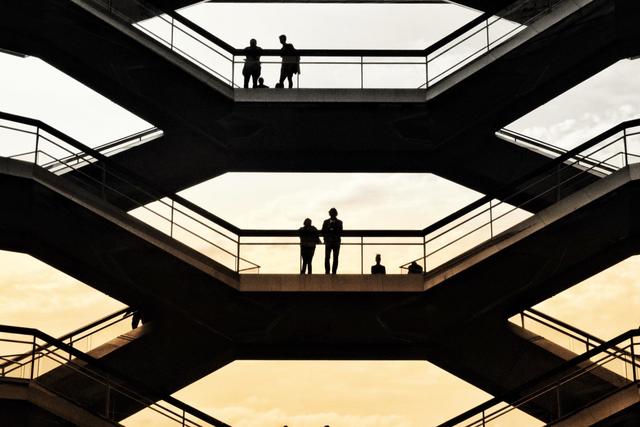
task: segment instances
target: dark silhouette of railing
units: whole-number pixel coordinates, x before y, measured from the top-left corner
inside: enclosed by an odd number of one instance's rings
[[[228,427],[227,424],[174,398],[124,376],[100,361],[36,329],[4,325],[0,325],[0,342],[10,344],[12,349],[18,346],[28,349],[28,357],[3,365],[0,369],[0,376],[4,378],[15,378],[33,381],[55,394],[78,404],[91,412],[96,413],[96,408],[81,402],[83,396],[76,396],[80,391],[69,387],[57,386],[50,380],[43,380],[44,375],[62,367],[66,371],[79,376],[104,391],[104,400],[103,410],[97,414],[111,421],[120,421],[122,415],[118,413],[118,406],[146,408],[178,425]],[[10,354],[0,357],[5,361],[14,356]]]
[[[550,423],[564,419],[587,407],[628,387],[637,387],[639,362],[637,357],[639,330],[634,329],[620,335],[587,351],[540,376],[502,395],[496,397],[463,413],[440,425],[439,427],[468,426],[483,426],[488,425],[495,420],[502,421],[501,418],[540,399],[545,399],[556,403],[554,408],[547,412],[545,422]],[[606,369],[614,372],[623,380],[621,384],[611,382],[609,387],[603,387],[601,392],[592,394],[588,402],[584,402],[581,406],[563,410],[562,404],[563,388],[580,379],[598,369]]]
[[[358,246],[360,250],[360,272],[364,274],[364,248],[379,246],[414,247],[422,252],[422,256],[414,260],[421,262],[426,272],[474,247],[491,241],[496,235],[522,220],[529,206],[546,197],[558,200],[580,187],[580,180],[587,179],[593,181],[638,160],[638,156],[627,147],[639,133],[634,128],[640,125],[640,120],[631,120],[620,124],[571,150],[565,152],[543,166],[512,181],[452,214],[421,230],[345,230],[345,246]],[[257,271],[260,267],[242,256],[241,250],[254,246],[298,246],[296,230],[264,230],[242,229],[187,200],[177,195],[167,195],[130,171],[124,170],[105,156],[40,121],[0,112],[0,118],[12,123],[0,125],[1,128],[33,137],[33,150],[13,150],[19,152],[10,156],[43,165],[60,175],[67,175],[72,170],[74,178],[90,185],[108,200],[112,197],[125,199],[138,208],[134,214],[169,235],[201,251],[236,272]],[[68,164],[63,160],[69,156],[85,158],[83,165]],[[89,164],[102,170],[100,176],[83,172]],[[43,143],[53,147],[54,154],[43,151]],[[265,238],[291,239],[288,241],[256,241]],[[145,201],[135,201],[137,193]],[[396,241],[383,240],[392,238]]]
[[[529,25],[551,12],[562,0],[552,0],[523,22],[508,21],[505,17],[509,17],[526,8],[536,0],[523,0],[500,9],[490,9],[425,49],[404,50],[382,49],[298,49],[298,55],[304,58],[300,63],[304,66],[338,65],[358,69],[360,82],[352,87],[363,89],[367,87],[388,87],[427,88],[468,64],[511,38]],[[238,67],[243,65],[244,50],[236,48],[175,11],[160,9],[141,0],[131,0],[126,7],[136,9],[135,18],[125,10],[114,5],[108,0],[84,0],[85,4],[121,22],[131,25],[144,34],[152,38],[170,50],[180,55],[231,87],[237,88]],[[365,83],[365,68],[390,67],[413,69],[411,76],[402,75],[402,84],[387,83],[378,85]],[[262,57],[279,57],[282,53],[277,49],[263,49]],[[279,61],[261,61],[264,66],[280,66]],[[327,59],[311,61],[306,58],[350,58],[346,60]],[[149,18],[138,21],[141,15]],[[406,83],[406,79],[413,79],[412,83]]]

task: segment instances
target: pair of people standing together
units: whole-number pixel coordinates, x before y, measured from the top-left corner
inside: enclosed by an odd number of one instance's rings
[[[249,47],[245,48],[244,52],[246,56],[245,63],[242,71],[244,78],[244,88],[248,88],[250,79],[252,80],[253,88],[266,88],[264,81],[261,77],[261,65],[260,58],[262,54],[262,49],[258,47],[256,39],[251,39]],[[293,87],[293,74],[300,74],[300,58],[297,54],[293,45],[286,42],[286,35],[280,35],[279,39],[282,46],[281,51],[282,62],[279,82],[276,87],[284,87],[284,81],[287,80],[289,89]]]
[[[336,274],[338,266],[338,259],[340,250],[341,238],[343,227],[342,221],[337,218],[338,212],[334,207],[329,210],[329,218],[324,221],[321,231],[312,225],[312,221],[308,218],[304,220],[304,226],[299,229],[300,244],[302,261],[302,265],[300,274],[304,274],[308,270],[308,274],[312,274],[312,260],[314,255],[316,244],[321,243],[320,234],[324,238],[325,250],[325,274]],[[330,261],[333,254],[332,264]]]

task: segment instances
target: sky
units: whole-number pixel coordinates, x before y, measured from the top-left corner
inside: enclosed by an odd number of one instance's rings
[[[491,397],[485,393],[426,362],[281,362],[246,361],[234,363],[176,393],[176,397],[235,426],[330,426],[401,427],[430,425],[441,422]],[[227,174],[184,191],[181,195],[244,228],[297,228],[307,215],[317,224],[326,216],[327,207],[336,206],[350,228],[421,228],[482,196],[431,174]],[[474,16],[476,12],[448,5],[238,5],[214,4],[190,8],[183,13],[235,46],[242,46],[254,36],[264,48],[277,48],[277,35],[285,32],[298,48],[423,48]],[[152,126],[36,58],[23,59],[0,54],[4,78],[0,82],[0,111],[37,118],[93,147]],[[36,327],[56,337],[124,306],[104,295],[27,255],[0,251],[0,324]],[[511,124],[507,127],[568,149],[620,122],[639,116],[640,62],[623,60]],[[607,340],[639,324],[637,314],[640,308],[639,257],[633,257],[542,303],[536,308]],[[382,261],[395,270],[401,257],[385,252]],[[1,150],[14,149],[18,143],[2,132]],[[149,425],[144,413],[128,425]],[[524,416],[511,425],[536,425]]]

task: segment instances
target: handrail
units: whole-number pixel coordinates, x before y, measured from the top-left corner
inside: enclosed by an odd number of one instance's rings
[[[574,336],[578,335],[581,341],[589,346],[593,347],[604,344],[606,341],[588,333],[574,326],[532,308],[530,308],[521,312],[521,316],[539,322],[539,320],[530,315],[532,314],[545,320],[546,321],[565,329],[571,332],[576,335],[571,335],[566,333],[558,328],[553,329],[572,338],[578,338]]]
[[[529,390],[539,387],[548,387],[549,381],[558,381],[557,376],[573,369],[578,366],[583,370],[587,369],[579,364],[586,362],[591,362],[590,359],[612,349],[616,349],[618,345],[627,340],[631,340],[631,352],[633,355],[634,338],[640,337],[640,329],[632,329],[569,360],[541,375],[507,392],[493,398],[439,425],[438,427],[453,427],[477,415],[482,414],[487,410],[494,406],[503,402],[511,402],[516,401],[524,403],[528,401],[530,396],[537,397],[541,392],[537,389],[531,393]],[[638,365],[636,358],[631,360],[633,376],[633,382],[637,381],[636,372]],[[519,397],[523,393],[528,391],[530,392],[524,397]],[[515,402],[512,406],[517,405]]]
[[[297,237],[297,230],[289,230],[242,229],[210,212],[179,196],[158,190],[134,173],[119,166],[110,159],[99,152],[84,145],[73,138],[38,120],[7,113],[0,112],[0,119],[26,124],[44,130],[80,152],[93,156],[99,162],[93,165],[103,171],[108,170],[129,187],[142,194],[148,199],[145,203],[165,197],[170,203],[162,202],[165,207],[182,215],[186,215],[201,226],[210,227],[191,216],[187,211],[195,213],[205,220],[236,237],[231,237],[217,230],[211,229],[237,247],[253,244],[239,239],[250,237],[260,238],[265,237]],[[545,178],[550,175],[543,175],[551,171],[556,174],[558,166],[571,167],[572,163],[598,165],[605,170],[609,167],[607,162],[592,160],[581,153],[625,129],[640,125],[640,119],[634,119],[619,124],[571,150],[567,151],[532,171],[499,187],[496,191],[488,194],[421,230],[373,230],[361,229],[344,231],[344,237],[361,237],[360,245],[364,245],[363,238],[372,237],[423,238],[423,243],[414,243],[418,245],[428,243],[426,237],[433,233],[439,233],[454,222],[495,199],[506,202],[523,193],[529,187],[521,188],[525,184],[530,183],[541,176]],[[125,197],[139,206],[145,207],[120,191],[109,188],[121,197]],[[240,250],[233,252],[222,249],[229,257],[238,258]],[[238,272],[246,270],[237,261],[234,269]],[[576,168],[579,173],[589,173],[594,169]],[[258,267],[258,265],[240,257],[241,262]],[[192,232],[177,225],[181,229],[188,233]],[[21,129],[13,129],[18,131],[31,133]],[[454,225],[451,231],[461,225]],[[215,244],[203,238],[204,242]],[[188,211],[180,210],[180,206]],[[173,218],[163,218],[168,221]],[[376,245],[368,242],[367,245]],[[361,265],[361,271],[365,270]]]
[[[300,62],[308,64],[325,64],[360,65],[360,89],[364,88],[364,65],[410,65],[421,66],[419,73],[425,72],[420,77],[424,82],[417,89],[428,88],[436,81],[467,64],[509,39],[525,27],[550,11],[562,0],[550,0],[544,8],[540,8],[524,22],[508,21],[514,24],[514,28],[502,28],[495,30],[494,24],[499,21],[503,21],[514,12],[525,7],[531,0],[525,0],[498,7],[494,7],[473,19],[424,49],[296,49],[297,56],[312,57],[359,58],[359,61],[337,62],[333,61],[317,62]],[[85,0],[88,4],[92,4],[149,37],[158,41],[163,46],[185,58],[232,88],[238,87],[235,81],[235,66],[244,62],[235,58],[245,55],[244,49],[237,48],[226,42],[174,10],[161,9],[142,0],[134,0],[139,7],[145,10],[150,18],[139,21],[137,17],[132,17],[105,0]],[[442,64],[445,68],[429,75],[429,64],[445,54],[485,32],[486,36],[482,35],[484,45],[480,48],[470,47],[472,54],[462,53],[463,58],[453,65]],[[187,45],[180,45],[174,36],[176,32],[182,33],[185,37],[217,58],[229,61],[231,66],[230,76],[218,66],[211,66],[201,53],[189,53]],[[154,20],[161,25],[168,26],[170,35],[163,36],[154,28],[155,24],[145,27],[147,20]],[[421,61],[389,61],[383,62],[367,61],[363,58],[421,58]],[[283,53],[278,49],[263,49],[261,56],[279,57]],[[263,61],[263,65],[276,63]]]
[[[0,332],[10,334],[31,336],[39,339],[45,342],[50,346],[55,347],[71,355],[77,359],[106,374],[110,377],[119,379],[125,383],[128,387],[132,387],[134,392],[143,396],[148,400],[147,404],[152,403],[158,400],[163,400],[191,415],[195,416],[213,425],[223,427],[231,427],[225,423],[181,401],[151,388],[149,386],[127,377],[115,370],[98,359],[88,355],[37,329],[7,325],[0,325]],[[37,346],[34,343],[34,357]]]
[[[118,317],[123,316],[120,320],[124,320],[132,316],[131,314],[127,315],[129,308],[124,308],[81,327],[57,338],[58,341],[64,342],[84,333],[98,326],[105,324]],[[2,369],[9,365],[20,361],[30,356],[31,352],[28,352],[5,361],[5,363],[0,363],[0,369]],[[83,339],[87,337],[103,330],[105,328],[100,328],[90,334],[91,335],[84,336],[78,339]],[[69,345],[73,347],[73,341]],[[112,325],[110,324],[105,326],[107,327]]]
[[[485,12],[442,38],[425,49],[296,49],[296,53],[301,56],[318,57],[358,57],[362,56],[369,57],[423,57],[435,52],[439,49],[479,24],[495,15],[501,8],[495,8],[488,12]],[[167,15],[184,25],[191,30],[222,48],[231,55],[240,56],[244,55],[245,51],[243,48],[236,48],[182,15],[178,11],[165,10],[160,12]],[[262,56],[280,56],[282,53],[280,49],[262,49]]]

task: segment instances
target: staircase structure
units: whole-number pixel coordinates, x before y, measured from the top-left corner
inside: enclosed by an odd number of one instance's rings
[[[638,252],[639,234],[640,148],[636,144],[640,121],[627,121],[568,151],[503,128],[509,122],[620,59],[636,55],[638,5],[628,0],[571,0],[502,2],[434,45],[419,51],[299,51],[303,57],[360,57],[360,87],[253,92],[237,88],[235,72],[243,54],[172,9],[190,2],[72,0],[26,1],[6,6],[0,29],[7,50],[38,56],[159,127],[92,149],[39,120],[0,113],[0,127],[32,136],[32,144],[13,147],[0,158],[0,195],[14,207],[0,212],[0,248],[29,254],[139,311],[152,321],[86,353],[35,330],[3,326],[0,331],[28,337],[14,340],[32,349],[4,358],[0,403],[19,425],[117,425],[144,408],[165,413],[164,401],[173,405],[167,416],[184,425],[225,425],[169,397],[172,393],[237,359],[427,360],[497,397],[453,421],[486,423],[516,408],[546,423],[615,425],[637,421],[636,330],[606,343],[529,308]],[[360,247],[360,262],[351,267],[354,274],[304,277],[283,272],[259,273],[268,261],[247,257],[252,245],[295,244],[295,230],[246,230],[174,194],[178,191],[227,171],[342,171],[433,172],[487,195],[433,225],[417,230],[345,230],[346,244]],[[415,88],[366,88],[365,58],[409,57],[426,72]],[[398,273],[377,277],[364,275],[364,248],[383,238],[395,238],[399,248],[412,247]],[[228,62],[229,74],[149,30],[151,20],[190,37]],[[520,313],[587,342],[582,356],[507,320]],[[443,58],[486,30],[487,42],[458,64],[442,67]],[[402,274],[412,259],[424,265],[424,275]],[[510,21],[507,31],[490,37],[491,29]],[[337,117],[352,117],[348,127],[339,127]],[[41,372],[39,362],[47,360],[56,365]],[[613,362],[623,364],[626,374],[609,368]],[[508,410],[493,408],[500,402],[507,402]],[[489,84],[500,76],[501,85]]]

